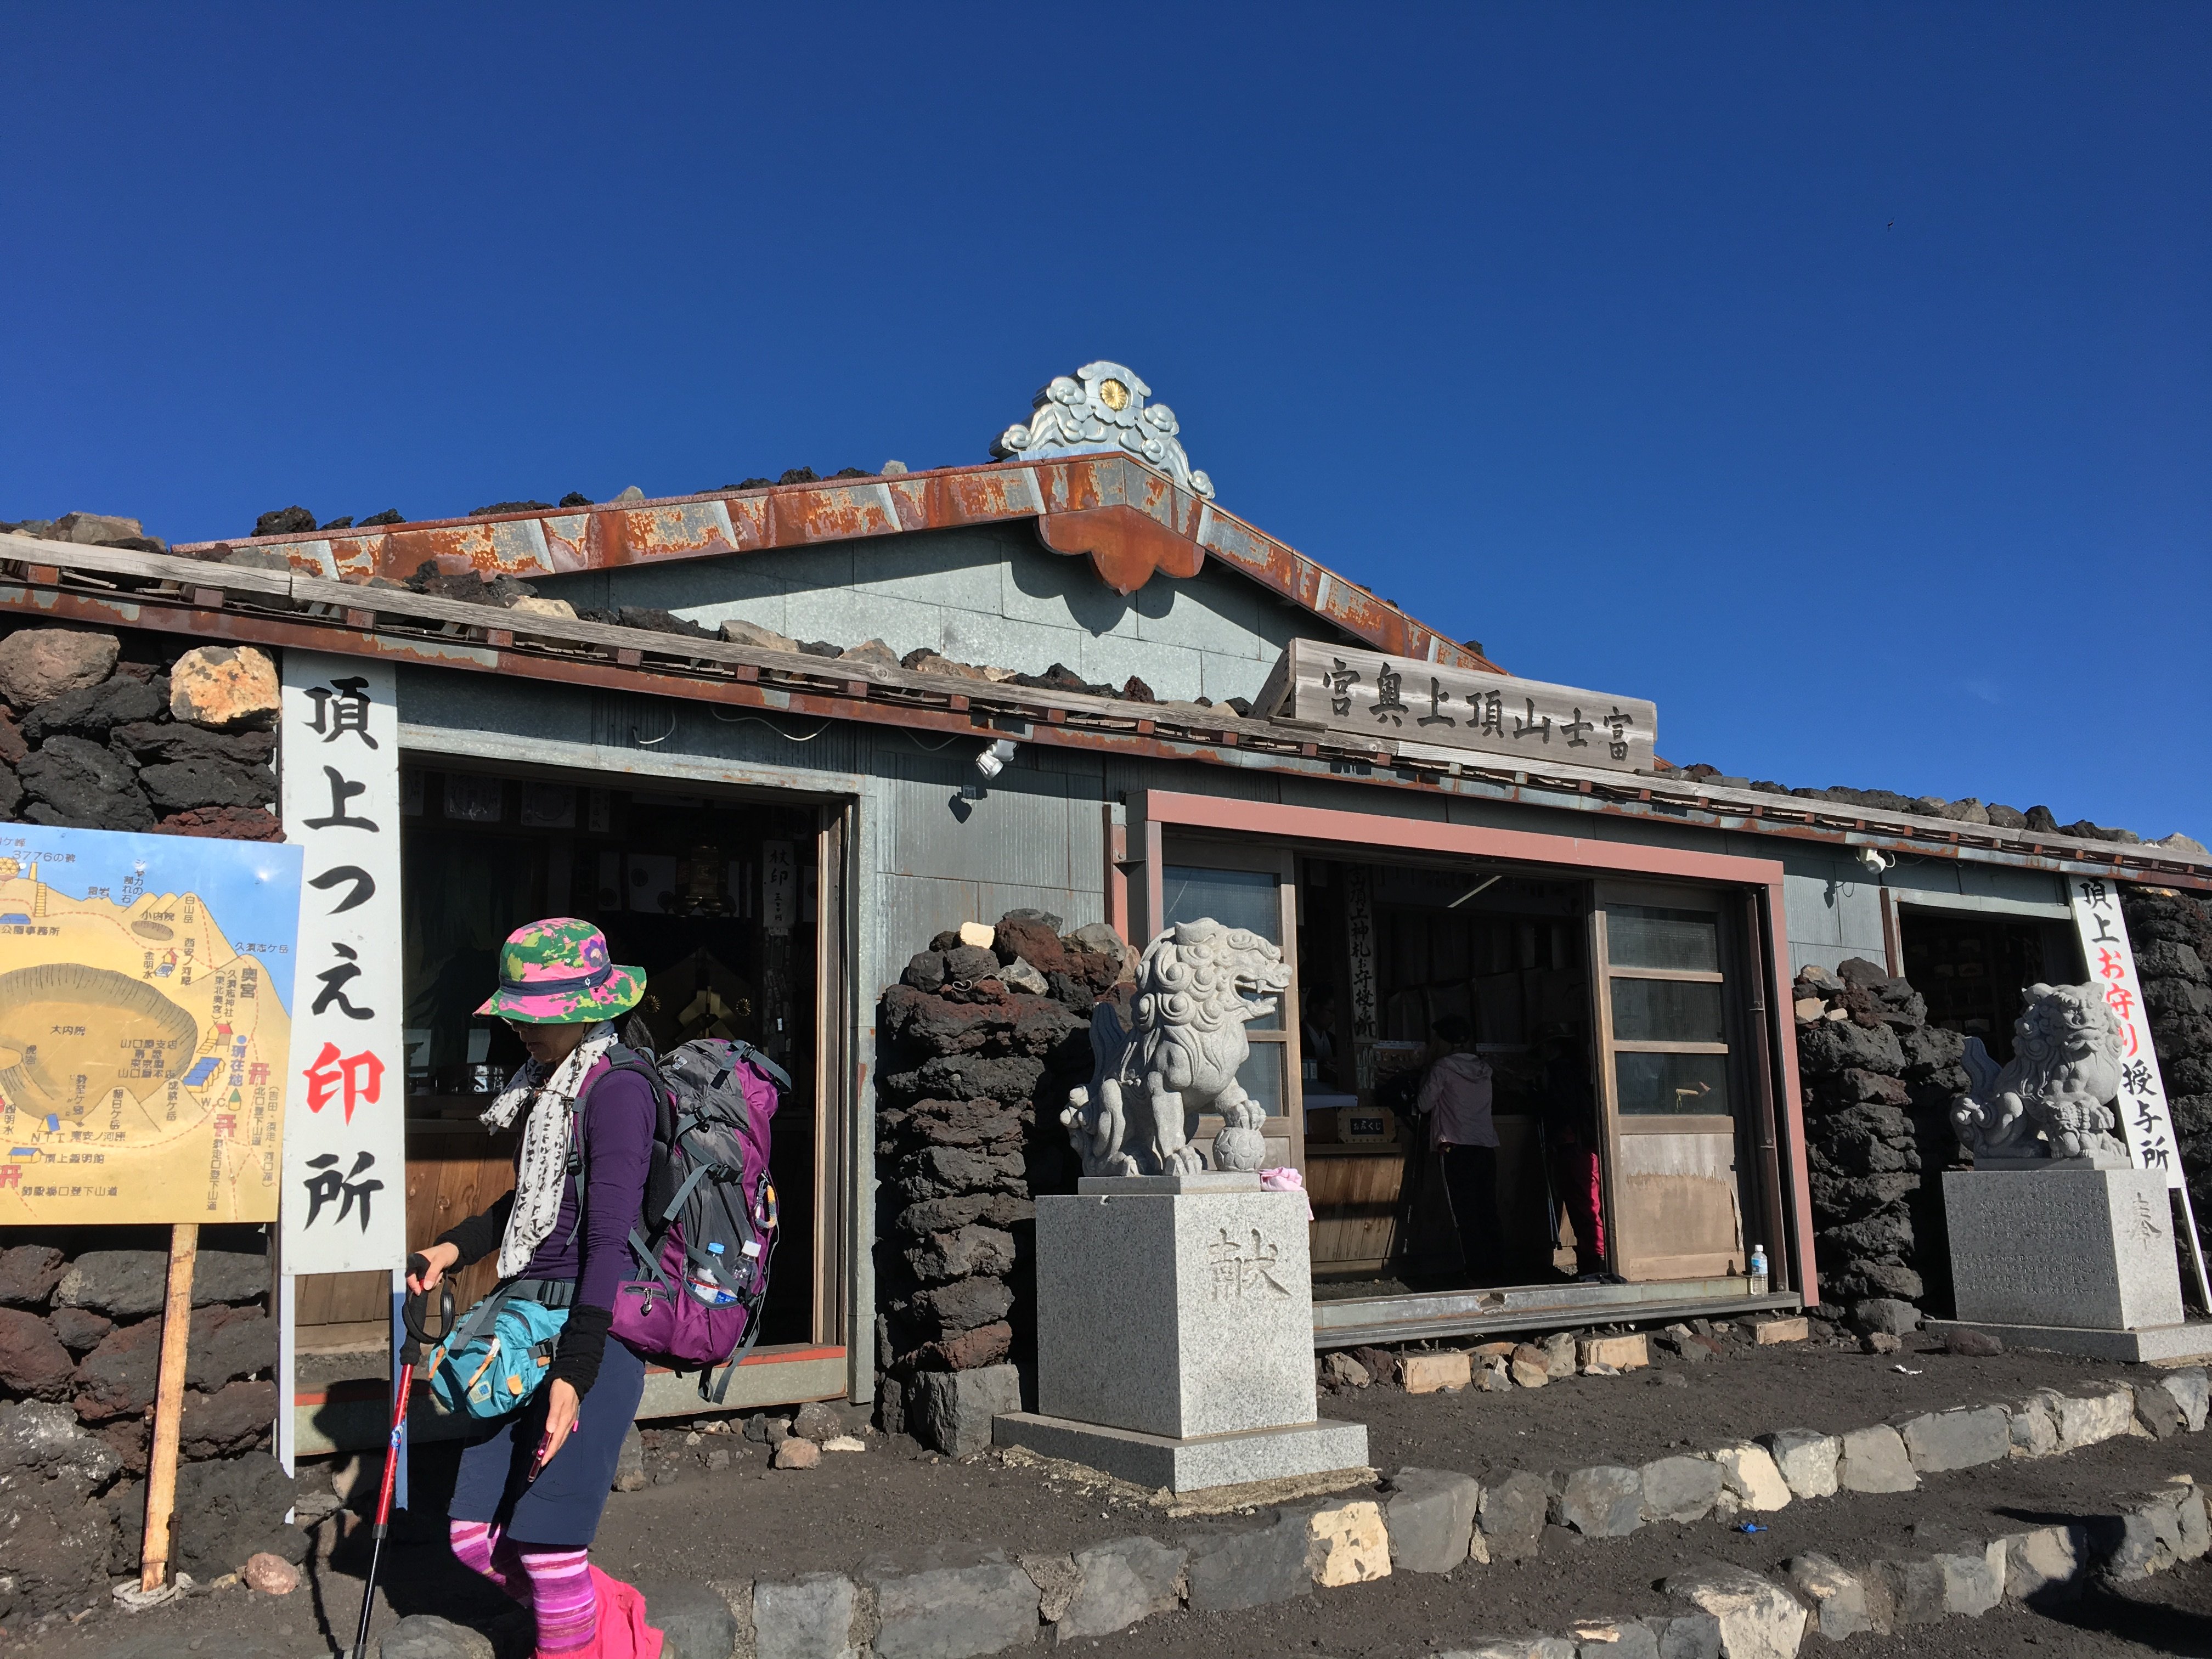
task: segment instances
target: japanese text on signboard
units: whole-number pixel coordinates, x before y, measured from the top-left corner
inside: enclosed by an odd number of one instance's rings
[[[277,1153],[283,1126],[301,863],[297,850],[264,843],[5,823],[0,826],[0,1225],[270,1221],[279,1212]]]
[[[401,1062],[398,737],[394,679],[388,665],[289,651],[283,663],[283,790],[287,834],[307,854],[299,941],[301,1006],[291,1047],[296,1110],[287,1136],[283,1220],[285,1270],[291,1273],[387,1269],[404,1255],[404,1067]]]
[[[2136,1167],[2160,1170],[2170,1189],[2182,1187],[2183,1178],[2166,1094],[2152,1042],[2134,956],[2119,902],[2112,884],[2100,878],[2079,878],[2069,882],[2069,902],[2090,976],[2117,1018],[2121,1033],[2120,1089],[2115,1105],[2131,1158]]]
[[[1306,640],[1292,641],[1261,699],[1261,710],[1334,730],[1376,737],[1403,745],[1423,744],[1508,756],[1524,764],[1566,764],[1623,770],[1651,768],[1656,735],[1656,708],[1650,702],[1410,659]]]

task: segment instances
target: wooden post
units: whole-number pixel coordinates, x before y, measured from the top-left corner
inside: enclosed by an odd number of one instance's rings
[[[198,1224],[178,1224],[172,1231],[142,1551],[141,1590],[150,1591],[161,1588],[167,1578],[170,1553],[193,1278],[198,1249]]]

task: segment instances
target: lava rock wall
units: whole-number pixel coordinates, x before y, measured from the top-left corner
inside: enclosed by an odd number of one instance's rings
[[[275,665],[263,652],[216,646],[180,651],[173,641],[93,630],[28,626],[0,634],[0,818],[54,826],[270,841],[282,839],[282,826],[273,813],[277,681]]]
[[[9,1229],[0,1234],[0,1485],[9,1525],[0,1531],[0,1620],[76,1607],[137,1567],[167,1274],[166,1228]],[[175,641],[131,633],[36,626],[0,631],[0,820],[52,826],[265,841],[281,840],[275,770],[277,674],[266,653],[219,646],[183,649]],[[176,1565],[203,1582],[233,1570],[259,1548],[302,1558],[305,1535],[283,1525],[293,1487],[269,1449],[276,1403],[275,1327],[266,1310],[270,1273],[258,1229],[204,1231],[191,1320],[177,1504]]]
[[[1077,1166],[1058,1115],[1069,1088],[1089,1080],[1091,1008],[1127,975],[1132,955],[1113,930],[1096,923],[1062,937],[1058,916],[1018,909],[1000,919],[987,947],[948,933],[934,938],[880,999],[882,1070],[878,1085],[877,1362],[884,1427],[906,1428],[902,1404],[922,1373],[966,1372],[1011,1363],[1033,1376],[1033,1201],[1039,1192],[1073,1191]]]
[[[167,1269],[166,1249],[113,1248],[155,1229],[70,1229],[64,1243],[15,1243],[0,1249],[0,1486],[9,1524],[0,1529],[0,1619],[79,1607],[137,1566]],[[194,1279],[176,1511],[176,1565],[204,1583],[238,1567],[259,1549],[303,1559],[306,1535],[283,1524],[293,1487],[269,1449],[276,1404],[275,1326],[266,1309],[270,1273],[258,1229],[205,1229]]]
[[[1967,1086],[1960,1036],[1927,1024],[1925,1000],[1905,981],[1863,958],[1851,958],[1832,972],[1814,965],[1801,970],[1794,988],[1797,1046],[1822,1304],[1860,1311],[1862,1304],[1881,1300],[1906,1303],[1931,1312],[1948,1307],[1948,1255],[1939,1175],[1957,1156],[1948,1114],[1954,1097]]]

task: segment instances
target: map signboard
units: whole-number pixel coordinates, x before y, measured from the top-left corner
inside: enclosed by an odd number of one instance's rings
[[[0,1226],[272,1221],[277,1216],[301,861],[298,848],[278,844],[9,823],[0,826]]]

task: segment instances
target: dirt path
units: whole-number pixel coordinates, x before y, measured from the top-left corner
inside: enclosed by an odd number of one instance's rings
[[[2093,1381],[2119,1376],[2129,1368],[2042,1353],[2010,1352],[1978,1359],[1952,1355],[1915,1338],[1904,1353],[1885,1356],[1808,1344],[1731,1347],[1725,1357],[1688,1366],[1674,1361],[1614,1378],[1572,1378],[1535,1390],[1413,1396],[1395,1389],[1372,1388],[1325,1395],[1322,1413],[1368,1423],[1373,1465],[1385,1470],[1411,1464],[1480,1473],[1485,1466],[1541,1470],[1610,1462],[1636,1465],[1685,1447],[1704,1449],[1786,1427],[1832,1433],[1913,1413],[1968,1404],[2010,1403],[2040,1388],[2083,1391]]]
[[[1462,1567],[1449,1576],[1401,1576],[1235,1613],[1170,1613],[1097,1644],[1114,1659],[1166,1659],[1202,1653],[1209,1659],[1279,1659],[1291,1652],[1330,1656],[1332,1659],[1417,1659],[1485,1635],[1563,1634],[1577,1618],[1685,1612],[1656,1587],[1661,1579],[1697,1560],[1721,1560],[1759,1572],[1809,1548],[1851,1561],[1872,1556],[1924,1554],[1960,1536],[1982,1539],[2107,1508],[2113,1498],[2184,1472],[2212,1481],[2212,1448],[2203,1436],[2166,1442],[2119,1441],[2057,1459],[2002,1465],[1931,1478],[1919,1492],[1847,1497],[1798,1504],[1757,1518],[1771,1529],[1748,1535],[1715,1522],[1653,1524],[1624,1540],[1589,1540],[1552,1528],[1536,1561]],[[2012,1654],[2019,1648],[1963,1646],[1979,1638],[1978,1622],[1958,1618],[1914,1635],[1907,1646],[1847,1645],[1849,1653]],[[2140,1651],[2124,1645],[2082,1652],[2117,1655]]]
[[[2185,1471],[2212,1482],[2212,1434],[2161,1443],[2127,1440],[2060,1458],[1935,1476],[1920,1492],[1802,1504],[1765,1517],[1770,1532],[1741,1535],[1716,1522],[1653,1526],[1627,1540],[1591,1541],[1554,1531],[1537,1562],[1463,1570],[1444,1579],[1405,1577],[1234,1615],[1171,1614],[1109,1640],[1132,1659],[1206,1650],[1215,1659],[1300,1652],[1403,1659],[1484,1631],[1558,1631],[1576,1616],[1661,1611],[1655,1580],[1700,1556],[1763,1567],[1809,1547],[1844,1557],[1923,1551],[1948,1529],[1987,1535],[2039,1523],[2033,1517],[2101,1509],[2118,1493]],[[1114,1496],[988,1455],[954,1463],[901,1438],[866,1433],[865,1453],[827,1455],[814,1472],[771,1471],[764,1447],[733,1431],[688,1439],[681,1428],[653,1431],[648,1487],[611,1499],[596,1556],[612,1572],[726,1585],[858,1567],[867,1557],[962,1543],[1053,1554],[1139,1532],[1167,1540],[1250,1523],[1239,1516],[1176,1521],[1139,1497]],[[1879,1358],[1838,1348],[1759,1349],[1651,1374],[1559,1381],[1540,1390],[1412,1396],[1382,1387],[1326,1396],[1323,1412],[1369,1423],[1375,1464],[1483,1470],[1632,1462],[1785,1427],[1846,1429],[1911,1413],[2017,1399],[2041,1386],[2077,1392],[2124,1369],[2027,1353],[1971,1359],[1928,1351]],[[225,1659],[297,1659],[350,1642],[368,1548],[356,1516],[325,1522],[307,1585],[281,1603],[229,1594],[196,1600],[177,1613],[131,1622],[107,1611],[39,1641],[40,1659],[165,1659],[179,1652],[216,1651]],[[388,1549],[377,1627],[407,1612],[430,1612],[489,1627],[509,1646],[520,1632],[502,1599],[457,1567],[444,1547],[441,1505],[456,1454],[452,1447],[422,1447],[411,1462],[415,1507]],[[1960,1620],[1942,1629],[1964,1638],[1977,1628]]]
[[[2200,1561],[2123,1589],[2095,1589],[2073,1605],[2041,1612],[2008,1606],[1975,1620],[1952,1620],[1901,1637],[1852,1638],[1847,1649],[1851,1659],[2149,1659],[2149,1656],[2180,1656],[2184,1659],[2204,1659],[2212,1655],[2212,1563]]]

